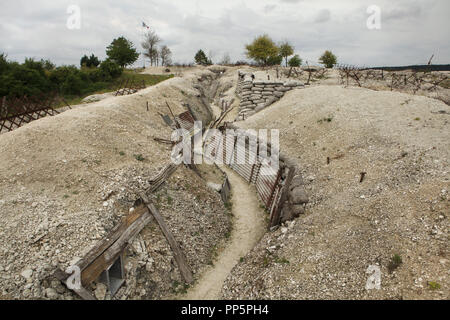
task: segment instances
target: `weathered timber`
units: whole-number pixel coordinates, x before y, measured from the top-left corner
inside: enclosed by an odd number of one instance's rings
[[[156,207],[151,203],[145,194],[140,194],[140,196],[146,205],[148,209],[158,223],[161,230],[169,243],[174,254],[174,257],[178,265],[181,274],[184,280],[187,284],[191,284],[193,282],[193,278],[192,273],[188,265],[185,257],[173,235],[168,228],[163,218],[160,214]]]

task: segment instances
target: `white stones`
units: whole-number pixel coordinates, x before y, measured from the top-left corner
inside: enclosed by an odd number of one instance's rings
[[[98,300],[105,300],[106,295],[107,291],[107,288],[105,284],[99,283],[96,288],[94,292],[95,296]]]
[[[31,269],[26,269],[22,271],[21,276],[25,278],[26,280],[30,280],[31,279],[33,274],[33,270]]]
[[[58,298],[58,294],[55,289],[51,288],[47,288],[46,290],[45,288],[45,295],[48,299],[55,300]]]

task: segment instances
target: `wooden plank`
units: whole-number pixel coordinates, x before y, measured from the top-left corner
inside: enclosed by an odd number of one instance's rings
[[[188,265],[185,257],[178,244],[172,234],[169,230],[163,218],[160,214],[156,207],[150,202],[146,195],[140,193],[140,196],[144,202],[151,213],[158,223],[163,233],[170,245],[174,254],[174,257],[178,265],[181,274],[184,280],[187,284],[191,284],[193,282],[193,278],[192,273]]]
[[[110,245],[93,261],[89,265],[82,269],[81,273],[82,283],[84,287],[96,280],[100,276],[103,271],[109,267],[132,240],[145,226],[151,219],[147,209],[141,206],[140,212],[129,215],[113,237],[119,235],[114,242]],[[108,241],[101,245],[104,247],[112,241]]]
[[[74,265],[79,267],[82,272],[85,269],[91,264],[100,256],[112,245],[116,242],[124,231],[136,220],[143,214],[148,210],[144,207],[138,208],[131,214],[122,219],[122,222],[116,225],[110,232],[107,237],[96,243],[92,249],[77,263]],[[64,281],[71,275],[66,274]]]
[[[276,209],[273,213],[270,218],[270,228],[279,225],[281,218],[281,211],[285,202],[287,201],[287,199],[291,183],[294,177],[296,169],[295,167],[291,166],[290,168],[289,166],[289,171],[284,185],[281,192],[282,192],[279,203]]]

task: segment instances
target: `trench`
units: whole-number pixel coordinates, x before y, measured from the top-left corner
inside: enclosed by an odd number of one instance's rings
[[[250,184],[234,171],[225,165],[220,167],[227,175],[231,187],[232,223],[231,234],[227,241],[219,251],[213,265],[206,268],[197,280],[183,296],[177,298],[184,300],[213,300],[220,299],[223,286],[225,281],[232,270],[240,261],[245,256],[255,247],[267,230],[266,214],[263,208],[261,208],[256,187]],[[215,104],[216,98],[221,95],[218,91],[218,86],[220,75],[217,78],[199,83],[197,87],[202,94],[202,100],[204,107],[206,107],[212,118],[219,118],[221,114],[221,109]]]
[[[231,200],[233,217],[232,222],[233,227],[229,240],[219,254],[213,266],[209,267],[181,299],[192,300],[215,300],[220,299],[223,285],[226,279],[236,264],[238,264],[241,258],[251,251],[260,240],[266,231],[265,214],[260,205],[255,187],[248,184],[245,180],[232,170],[224,166],[222,169],[228,176],[230,182],[232,195]]]

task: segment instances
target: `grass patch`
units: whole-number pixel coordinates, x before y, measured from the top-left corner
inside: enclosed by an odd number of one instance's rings
[[[428,287],[432,290],[437,290],[441,289],[441,285],[438,283],[433,281],[429,281],[428,283]]]
[[[391,273],[397,269],[403,262],[401,256],[397,254],[395,254],[391,259],[388,265],[388,269],[390,273]]]
[[[134,156],[136,160],[141,162],[146,160],[143,156],[142,154],[136,154],[138,155],[134,155]]]

